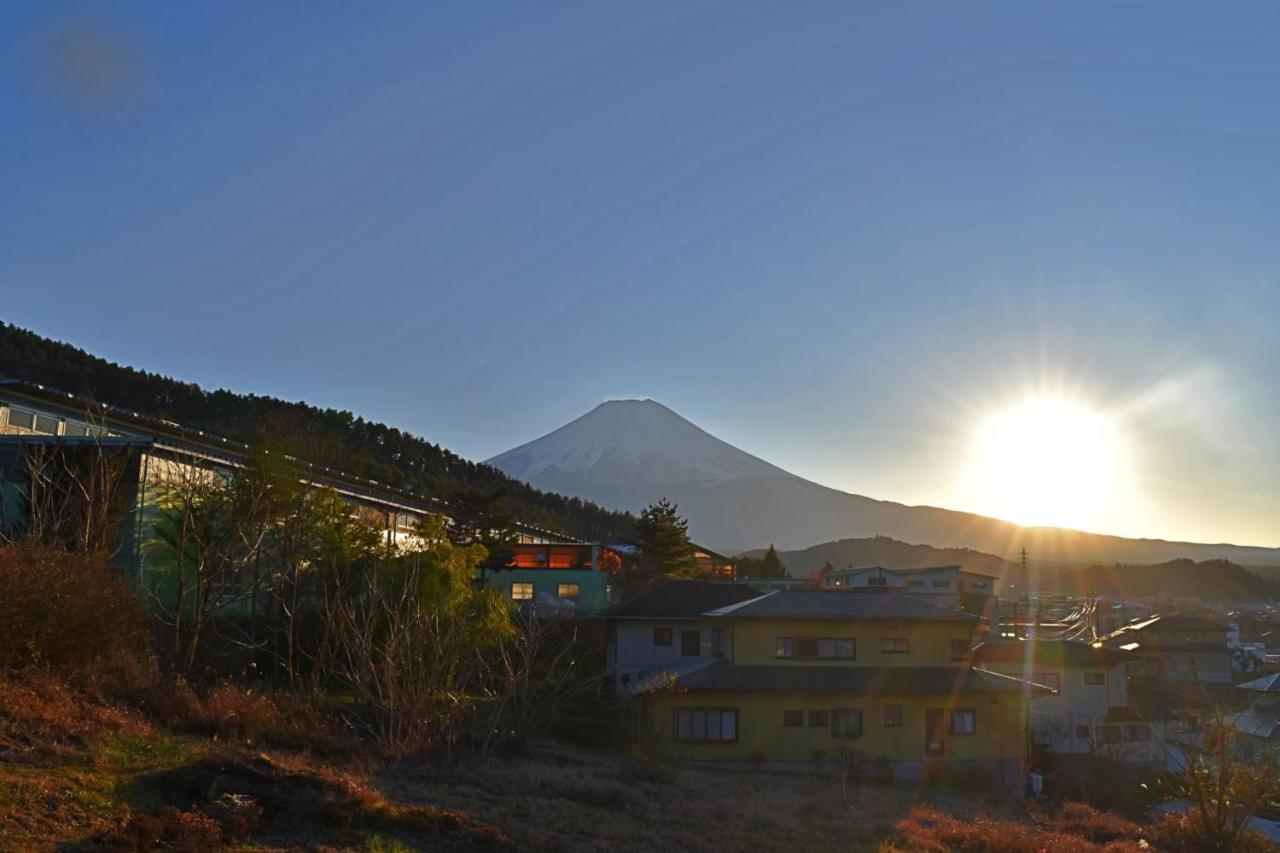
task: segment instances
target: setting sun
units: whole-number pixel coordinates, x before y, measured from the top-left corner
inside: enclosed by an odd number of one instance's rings
[[[1068,397],[1041,395],[1022,400],[979,420],[972,437],[966,475],[968,489],[985,512],[1022,524],[1086,528],[1103,519],[1121,486],[1127,464],[1125,443],[1113,418],[1104,412]]]

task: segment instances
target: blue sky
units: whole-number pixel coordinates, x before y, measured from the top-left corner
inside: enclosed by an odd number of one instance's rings
[[[1279,8],[1264,4],[1084,3],[930,4],[774,3],[390,4],[211,3],[0,5],[0,317],[119,361],[199,382],[344,408],[415,431],[473,458],[484,458],[548,431],[611,396],[653,396],[725,439],[807,477],[864,495],[984,510],[963,463],[975,422],[1048,388],[1108,413],[1123,431],[1131,482],[1093,524],[1106,532],[1280,545],[1280,124]]]

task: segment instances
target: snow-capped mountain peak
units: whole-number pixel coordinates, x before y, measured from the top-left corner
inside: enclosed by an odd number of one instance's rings
[[[621,399],[607,401],[549,434],[488,460],[490,464],[518,479],[530,481],[561,473],[576,475],[578,479],[606,483],[627,482],[712,483],[792,475],[713,436],[653,399]]]

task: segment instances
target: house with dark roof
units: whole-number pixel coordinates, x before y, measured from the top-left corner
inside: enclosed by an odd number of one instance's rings
[[[1233,652],[1227,641],[1228,628],[1225,624],[1197,616],[1175,615],[1155,616],[1123,626],[1105,637],[1104,644],[1109,647],[1130,653],[1135,657],[1128,666],[1128,675],[1134,679],[1158,682],[1197,682],[1210,685],[1230,685],[1233,680]]]
[[[723,650],[723,636],[717,633],[719,629],[705,613],[758,596],[758,592],[746,584],[703,580],[669,580],[598,614],[607,624],[607,667],[609,676],[619,694],[631,693],[647,684],[686,673],[718,659]]]
[[[1074,640],[1005,640],[982,643],[973,652],[975,665],[1020,678],[1054,691],[1030,700],[1029,725],[1034,742],[1058,754],[1096,754],[1101,751],[1111,757],[1141,764],[1163,764],[1165,728],[1174,716],[1165,709],[1138,708],[1131,700],[1126,668],[1135,658],[1130,653]]]
[[[918,595],[853,595],[840,590],[783,590],[732,603],[704,612],[719,647],[710,660],[647,692],[648,722],[672,759],[717,765],[787,769],[834,768],[845,762],[883,758],[899,777],[912,778],[941,766],[979,768],[1015,792],[1021,788],[1027,751],[1027,700],[1048,690],[974,665],[970,658],[971,639],[980,617],[957,608],[941,607]]]

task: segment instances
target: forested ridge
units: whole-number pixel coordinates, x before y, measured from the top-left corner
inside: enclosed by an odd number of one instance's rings
[[[460,496],[501,494],[509,513],[519,521],[591,539],[604,539],[630,534],[634,520],[629,513],[610,511],[579,499],[540,491],[513,479],[489,465],[469,461],[432,442],[385,424],[372,422],[350,412],[225,390],[207,391],[200,386],[109,362],[74,346],[58,342],[8,323],[0,323],[0,379],[23,379],[101,403],[251,444],[287,437],[288,450],[301,458],[428,496],[451,500]]]

